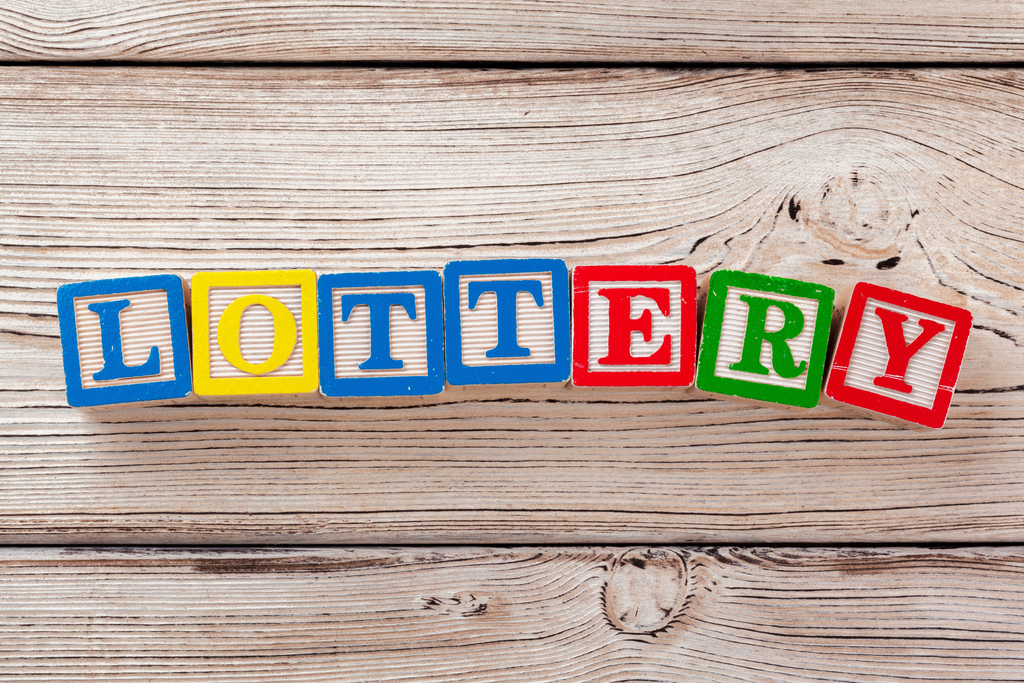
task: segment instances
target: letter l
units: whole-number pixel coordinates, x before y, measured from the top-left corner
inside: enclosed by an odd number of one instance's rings
[[[101,342],[104,364],[101,370],[93,374],[93,380],[100,381],[128,379],[160,374],[160,354],[157,345],[151,348],[147,361],[137,366],[126,366],[123,357],[120,312],[131,305],[128,299],[90,303],[87,308],[99,315]]]

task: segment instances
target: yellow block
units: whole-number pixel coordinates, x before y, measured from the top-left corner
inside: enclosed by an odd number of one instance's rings
[[[196,395],[238,395],[306,393],[316,391],[319,385],[316,297],[316,275],[310,270],[215,272],[196,273],[192,279],[193,388]]]

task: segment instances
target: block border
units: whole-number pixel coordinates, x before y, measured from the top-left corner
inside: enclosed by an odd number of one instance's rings
[[[90,407],[182,398],[189,396],[193,390],[192,366],[190,356],[188,317],[184,293],[185,283],[181,277],[171,274],[152,275],[99,280],[61,285],[57,291],[57,306],[68,404],[74,407]],[[89,388],[83,388],[74,305],[74,298],[103,295],[126,294],[153,290],[166,290],[171,332],[171,348],[175,378],[171,380]]]
[[[271,270],[255,271],[198,272],[192,276],[193,381],[195,394],[204,396],[278,394],[297,394],[315,392],[319,387],[318,364],[318,344],[316,303],[316,276],[312,270]],[[300,285],[301,291],[303,374],[299,377],[268,377],[210,378],[209,317],[209,288],[214,287],[250,287]]]
[[[442,278],[438,271],[420,270],[416,271],[388,271],[321,274],[317,279],[320,391],[325,397],[411,396],[439,395],[444,389],[444,339]],[[385,287],[424,286],[424,314],[426,326],[427,362],[428,372],[426,376],[397,375],[382,377],[335,378],[333,290],[348,287]]]
[[[852,292],[825,385],[825,396],[842,403],[915,423],[928,428],[939,429],[944,425],[962,364],[974,316],[969,310],[865,282],[857,282]],[[955,322],[935,398],[930,409],[854,387],[845,384],[850,360],[863,317],[867,299],[874,299]],[[951,365],[950,358],[955,355],[957,362]]]
[[[803,408],[812,408],[818,405],[822,389],[835,297],[833,288],[816,283],[732,270],[721,270],[713,272],[709,281],[695,383],[698,389],[718,394]],[[804,389],[759,384],[715,375],[727,291],[729,287],[738,287],[818,300],[819,308],[815,323],[811,353],[808,360],[807,381]]]
[[[462,260],[449,262],[444,269],[445,373],[447,382],[452,385],[472,385],[538,383],[567,383],[571,373],[571,322],[568,268],[562,259],[531,259]],[[463,275],[499,275],[548,271],[552,276],[552,295],[555,361],[551,363],[471,366],[464,365],[461,360],[461,312],[459,304],[459,277]]]
[[[684,265],[587,265],[573,267],[572,272],[573,304],[572,311],[572,383],[576,386],[665,386],[688,387],[694,383],[697,352],[697,295],[696,272],[692,267]],[[632,371],[612,371],[590,372],[589,367],[590,322],[589,317],[589,284],[595,280],[606,280],[626,283],[636,281],[669,281],[682,283],[682,313],[679,333],[684,340],[690,339],[693,343],[681,347],[680,370],[675,372],[638,370]]]

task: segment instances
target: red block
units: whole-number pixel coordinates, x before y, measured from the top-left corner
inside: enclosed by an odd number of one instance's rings
[[[855,286],[844,320],[825,388],[826,395],[837,401],[931,428],[941,428],[944,424],[964,355],[972,323],[971,313],[965,309],[925,299],[861,281]]]
[[[666,266],[580,266],[573,269],[573,358],[572,383],[579,386],[690,386],[694,379],[696,348],[696,273],[688,266],[670,265]]]

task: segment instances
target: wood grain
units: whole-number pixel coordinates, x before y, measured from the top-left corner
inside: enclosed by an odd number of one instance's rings
[[[0,440],[0,541],[23,543],[602,543],[1021,542],[1024,538],[1024,322],[1022,261],[1024,72],[1012,70],[492,70],[73,68],[0,70]],[[246,399],[87,414],[65,407],[54,291],[63,282],[166,271],[187,275],[204,269],[310,268],[316,271],[441,266],[451,258],[558,257],[585,263],[684,263],[704,274],[725,267],[817,281],[840,289],[862,278],[971,309],[977,321],[946,429],[916,433],[834,407],[793,413],[702,398],[674,389],[454,388],[429,399]]]
[[[499,549],[172,550],[6,549],[0,557],[0,680],[69,681],[430,681],[850,681],[1019,681],[1024,665],[1024,556],[1019,548],[955,550],[662,548],[621,549],[580,547]],[[668,612],[660,629],[625,631],[618,624],[646,611]],[[681,592],[679,605],[663,602]]]
[[[1024,11],[1019,3],[996,0],[919,0],[894,4],[885,0],[854,0],[822,3],[809,0],[589,0],[585,3],[567,3],[550,0],[460,0],[456,2],[383,0],[377,2],[325,1],[287,3],[276,0],[191,0],[169,3],[158,0],[124,0],[115,4],[93,0],[7,0],[0,9],[0,58],[11,60],[247,60],[258,61],[387,60],[475,60],[530,62],[546,61],[795,63],[891,62],[995,62],[1024,60]]]

